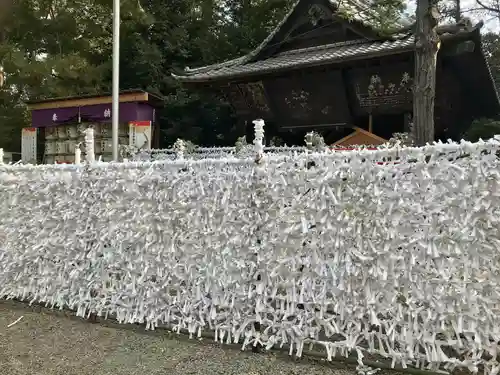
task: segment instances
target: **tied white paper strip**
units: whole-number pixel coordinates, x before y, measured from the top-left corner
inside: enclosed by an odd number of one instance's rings
[[[251,144],[243,147],[244,151],[238,152],[237,147],[199,147],[190,152],[183,155],[185,159],[197,160],[208,159],[221,159],[234,158],[236,157],[241,159],[248,158],[253,158],[255,155],[254,148]],[[152,161],[169,160],[177,160],[177,150],[170,148],[172,149],[164,149],[144,150],[140,153],[136,152],[132,154],[132,158],[137,161],[144,155],[147,155],[147,159]],[[297,153],[302,153],[308,150],[304,147],[300,147],[296,146],[290,147],[285,146],[281,147],[271,146],[269,147],[264,147],[264,153],[268,154],[270,153],[283,155],[286,154],[293,155]]]
[[[25,316],[21,316],[13,322],[8,325],[7,324],[7,328],[10,328],[21,321],[24,317]]]
[[[289,343],[292,354],[301,354],[305,344],[324,345],[328,359],[351,352],[379,354],[396,364],[424,366],[430,369],[464,367],[475,370],[481,365],[489,375],[499,368],[496,354],[500,337],[500,277],[491,265],[500,262],[500,210],[499,141],[434,145],[426,147],[300,155],[269,155],[265,171],[255,178],[257,167],[252,160],[223,159],[213,160],[108,164],[94,164],[85,169],[66,165],[36,166],[0,166],[0,198],[2,246],[0,250],[0,294],[5,297],[44,302],[53,307],[65,306],[76,310],[79,316],[114,314],[120,323],[145,323],[150,330],[163,323],[195,336],[203,330],[215,330],[218,340],[268,347]],[[262,332],[255,331],[254,322],[261,322]]]
[[[84,130],[85,134],[84,138],[85,146],[85,155],[87,163],[94,163],[95,161],[94,139],[94,131],[92,128],[88,128]]]

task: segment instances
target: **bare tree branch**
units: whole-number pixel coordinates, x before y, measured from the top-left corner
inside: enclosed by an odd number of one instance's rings
[[[476,0],[479,5],[485,10],[499,14],[500,14],[500,8],[496,8],[491,6],[486,5],[485,3],[480,0]]]

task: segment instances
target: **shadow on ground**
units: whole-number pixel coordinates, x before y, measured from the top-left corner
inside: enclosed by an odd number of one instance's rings
[[[339,364],[332,365],[318,360],[306,360],[294,361],[278,353],[255,354],[250,352],[243,352],[234,347],[219,346],[207,340],[199,341],[160,333],[148,334],[132,329],[123,329],[95,324],[42,309],[25,308],[22,304],[2,302],[0,306],[0,374],[19,375],[53,375],[57,374],[66,375],[154,375],[158,374],[173,375],[201,374],[206,375],[272,375],[277,374],[296,375],[356,375],[355,368],[349,365]],[[7,326],[23,316],[21,320],[12,326]]]

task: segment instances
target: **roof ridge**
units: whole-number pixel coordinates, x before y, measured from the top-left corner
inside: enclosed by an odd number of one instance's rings
[[[204,71],[215,70],[230,67],[237,65],[245,64],[249,62],[265,49],[268,44],[276,35],[286,23],[297,7],[301,2],[307,0],[297,0],[293,5],[289,11],[270,33],[255,49],[244,55],[225,62],[208,65],[197,68],[191,69],[187,67],[184,71],[184,75],[191,75],[206,72]],[[359,8],[362,7],[359,0],[328,0],[329,4],[336,5],[340,8],[345,7],[346,4],[350,4],[355,7]],[[367,22],[366,17],[359,17],[360,12],[357,12],[357,16],[353,14],[353,20],[359,22],[368,27],[372,28],[374,27]],[[371,11],[367,4],[365,11]]]
[[[258,47],[245,56],[245,61],[242,62],[242,64],[248,63],[252,59],[258,55],[276,35],[287,22],[290,17],[295,11],[298,5],[303,1],[308,1],[306,0],[297,0],[289,11],[268,36]],[[345,1],[349,2],[358,0],[327,0],[331,5],[337,5],[340,9],[342,1]],[[354,17],[356,21],[364,23],[362,20],[359,20]],[[338,8],[335,12],[334,13],[338,12]],[[364,25],[370,27],[372,26],[366,25]]]
[[[321,50],[321,49],[288,55],[273,56],[272,58],[261,60],[240,66],[236,66],[224,69],[210,71],[200,75],[204,77],[200,80],[210,80],[218,76],[229,75],[235,77],[240,75],[260,71],[265,71],[268,73],[277,69],[304,66],[310,66],[318,63],[327,61],[331,63],[340,59],[357,59],[362,56],[391,54],[398,51],[401,52],[409,51],[413,48],[414,36],[412,35],[403,40],[369,41],[365,43],[353,43],[342,46],[338,46],[333,48]],[[195,75],[190,78],[190,76],[183,76],[188,81],[195,81],[200,79]],[[182,78],[182,76],[172,75],[176,78]],[[316,56],[308,56],[313,53]]]
[[[184,76],[190,76],[200,74],[211,71],[243,65],[250,62],[262,51],[267,47],[270,42],[287,22],[289,18],[301,2],[307,0],[297,0],[286,15],[273,30],[255,49],[244,55],[224,62],[208,65],[192,69],[186,67],[183,73]],[[346,46],[371,42],[382,42],[386,40],[404,40],[414,34],[412,24],[404,26],[405,32],[400,32],[396,31],[389,35],[380,35],[380,39],[371,39],[339,42],[327,45],[317,46],[282,52],[268,58],[280,56],[292,55],[303,52]],[[363,5],[361,4],[362,0],[327,0],[331,4],[335,4],[341,9],[342,7],[351,6],[350,11],[357,14],[357,16],[353,16],[353,20],[373,29],[376,30],[373,26],[366,23],[366,16],[360,17],[360,9]],[[465,19],[457,23],[438,25],[438,33],[454,33],[464,31],[470,31],[482,27],[482,21],[473,26],[469,19],[468,23]],[[399,17],[405,23],[410,21],[405,17]],[[372,9],[367,8],[362,11],[367,11],[374,12]],[[342,18],[342,12],[336,14]]]
[[[223,78],[245,76],[259,74],[266,74],[286,69],[296,69],[301,66],[308,67],[318,65],[331,64],[340,60],[349,60],[369,58],[390,54],[411,52],[414,48],[415,34],[408,34],[403,38],[398,38],[371,40],[357,40],[305,48],[289,51],[264,59],[246,64],[218,70],[209,71],[200,75],[184,76],[184,81],[208,81]],[[480,24],[463,30],[459,28],[443,28],[439,31],[446,32],[441,36],[441,40],[445,40],[465,36],[474,37],[474,33],[478,35]],[[174,76],[175,78],[183,80],[182,76]]]
[[[379,42],[383,42],[383,40],[377,40],[359,39],[354,40],[346,41],[322,45],[310,47],[301,48],[282,52],[275,55],[276,57],[281,56],[293,55],[308,52],[316,51],[324,49],[329,49],[337,47],[349,46],[354,45],[369,43]]]
[[[265,47],[270,41],[278,32],[288,19],[295,10],[299,3],[305,0],[297,0],[294,4],[289,11],[264,40],[254,49],[248,53],[244,55],[239,57],[222,63],[216,64],[194,69],[186,69],[185,72],[189,75],[202,72],[206,69],[208,70],[219,69],[232,66],[239,64],[244,64],[248,62],[264,49]]]

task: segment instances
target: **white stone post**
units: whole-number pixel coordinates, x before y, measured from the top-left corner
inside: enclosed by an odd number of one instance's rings
[[[0,164],[1,164],[5,163],[3,161],[4,157],[4,153],[3,148],[0,148]]]
[[[264,135],[264,127],[265,123],[262,119],[258,119],[253,121],[254,127],[254,135],[255,133],[253,144],[254,144],[255,158],[256,162],[260,162],[263,158],[264,154],[264,147],[263,143]]]
[[[305,136],[305,140],[306,146],[309,151],[312,151],[313,147],[313,136],[314,136],[313,132],[308,132]]]
[[[74,164],[76,165],[81,164],[81,154],[80,143],[78,143],[75,148],[75,159]]]
[[[85,131],[85,139],[84,137],[85,143],[86,161],[89,163],[94,163],[95,161],[94,140],[94,130],[91,128],[87,128]]]
[[[264,146],[263,142],[264,138],[264,130],[265,122],[261,119],[257,119],[253,121],[254,127],[254,138],[253,142],[254,146],[256,169],[255,167],[256,172],[254,176],[254,188],[255,194],[252,194],[252,207],[258,212],[263,209],[263,198],[265,195],[265,186],[262,177],[265,172],[265,167]],[[261,252],[263,247],[261,230],[262,226],[260,222],[254,222],[255,227],[253,229],[255,245],[252,246],[254,252],[253,261],[259,266],[259,252]],[[257,280],[251,288],[257,291],[262,290],[262,280]],[[262,322],[259,320],[253,323],[254,330],[260,334]],[[258,292],[255,297],[255,305],[258,306],[263,299],[262,293]],[[256,351],[260,349],[261,345],[260,344],[256,347]],[[259,315],[255,309],[254,314],[258,316]]]
[[[184,141],[181,139],[177,139],[174,145],[174,149],[176,150],[177,159],[179,160],[183,160],[184,159],[185,145]]]

